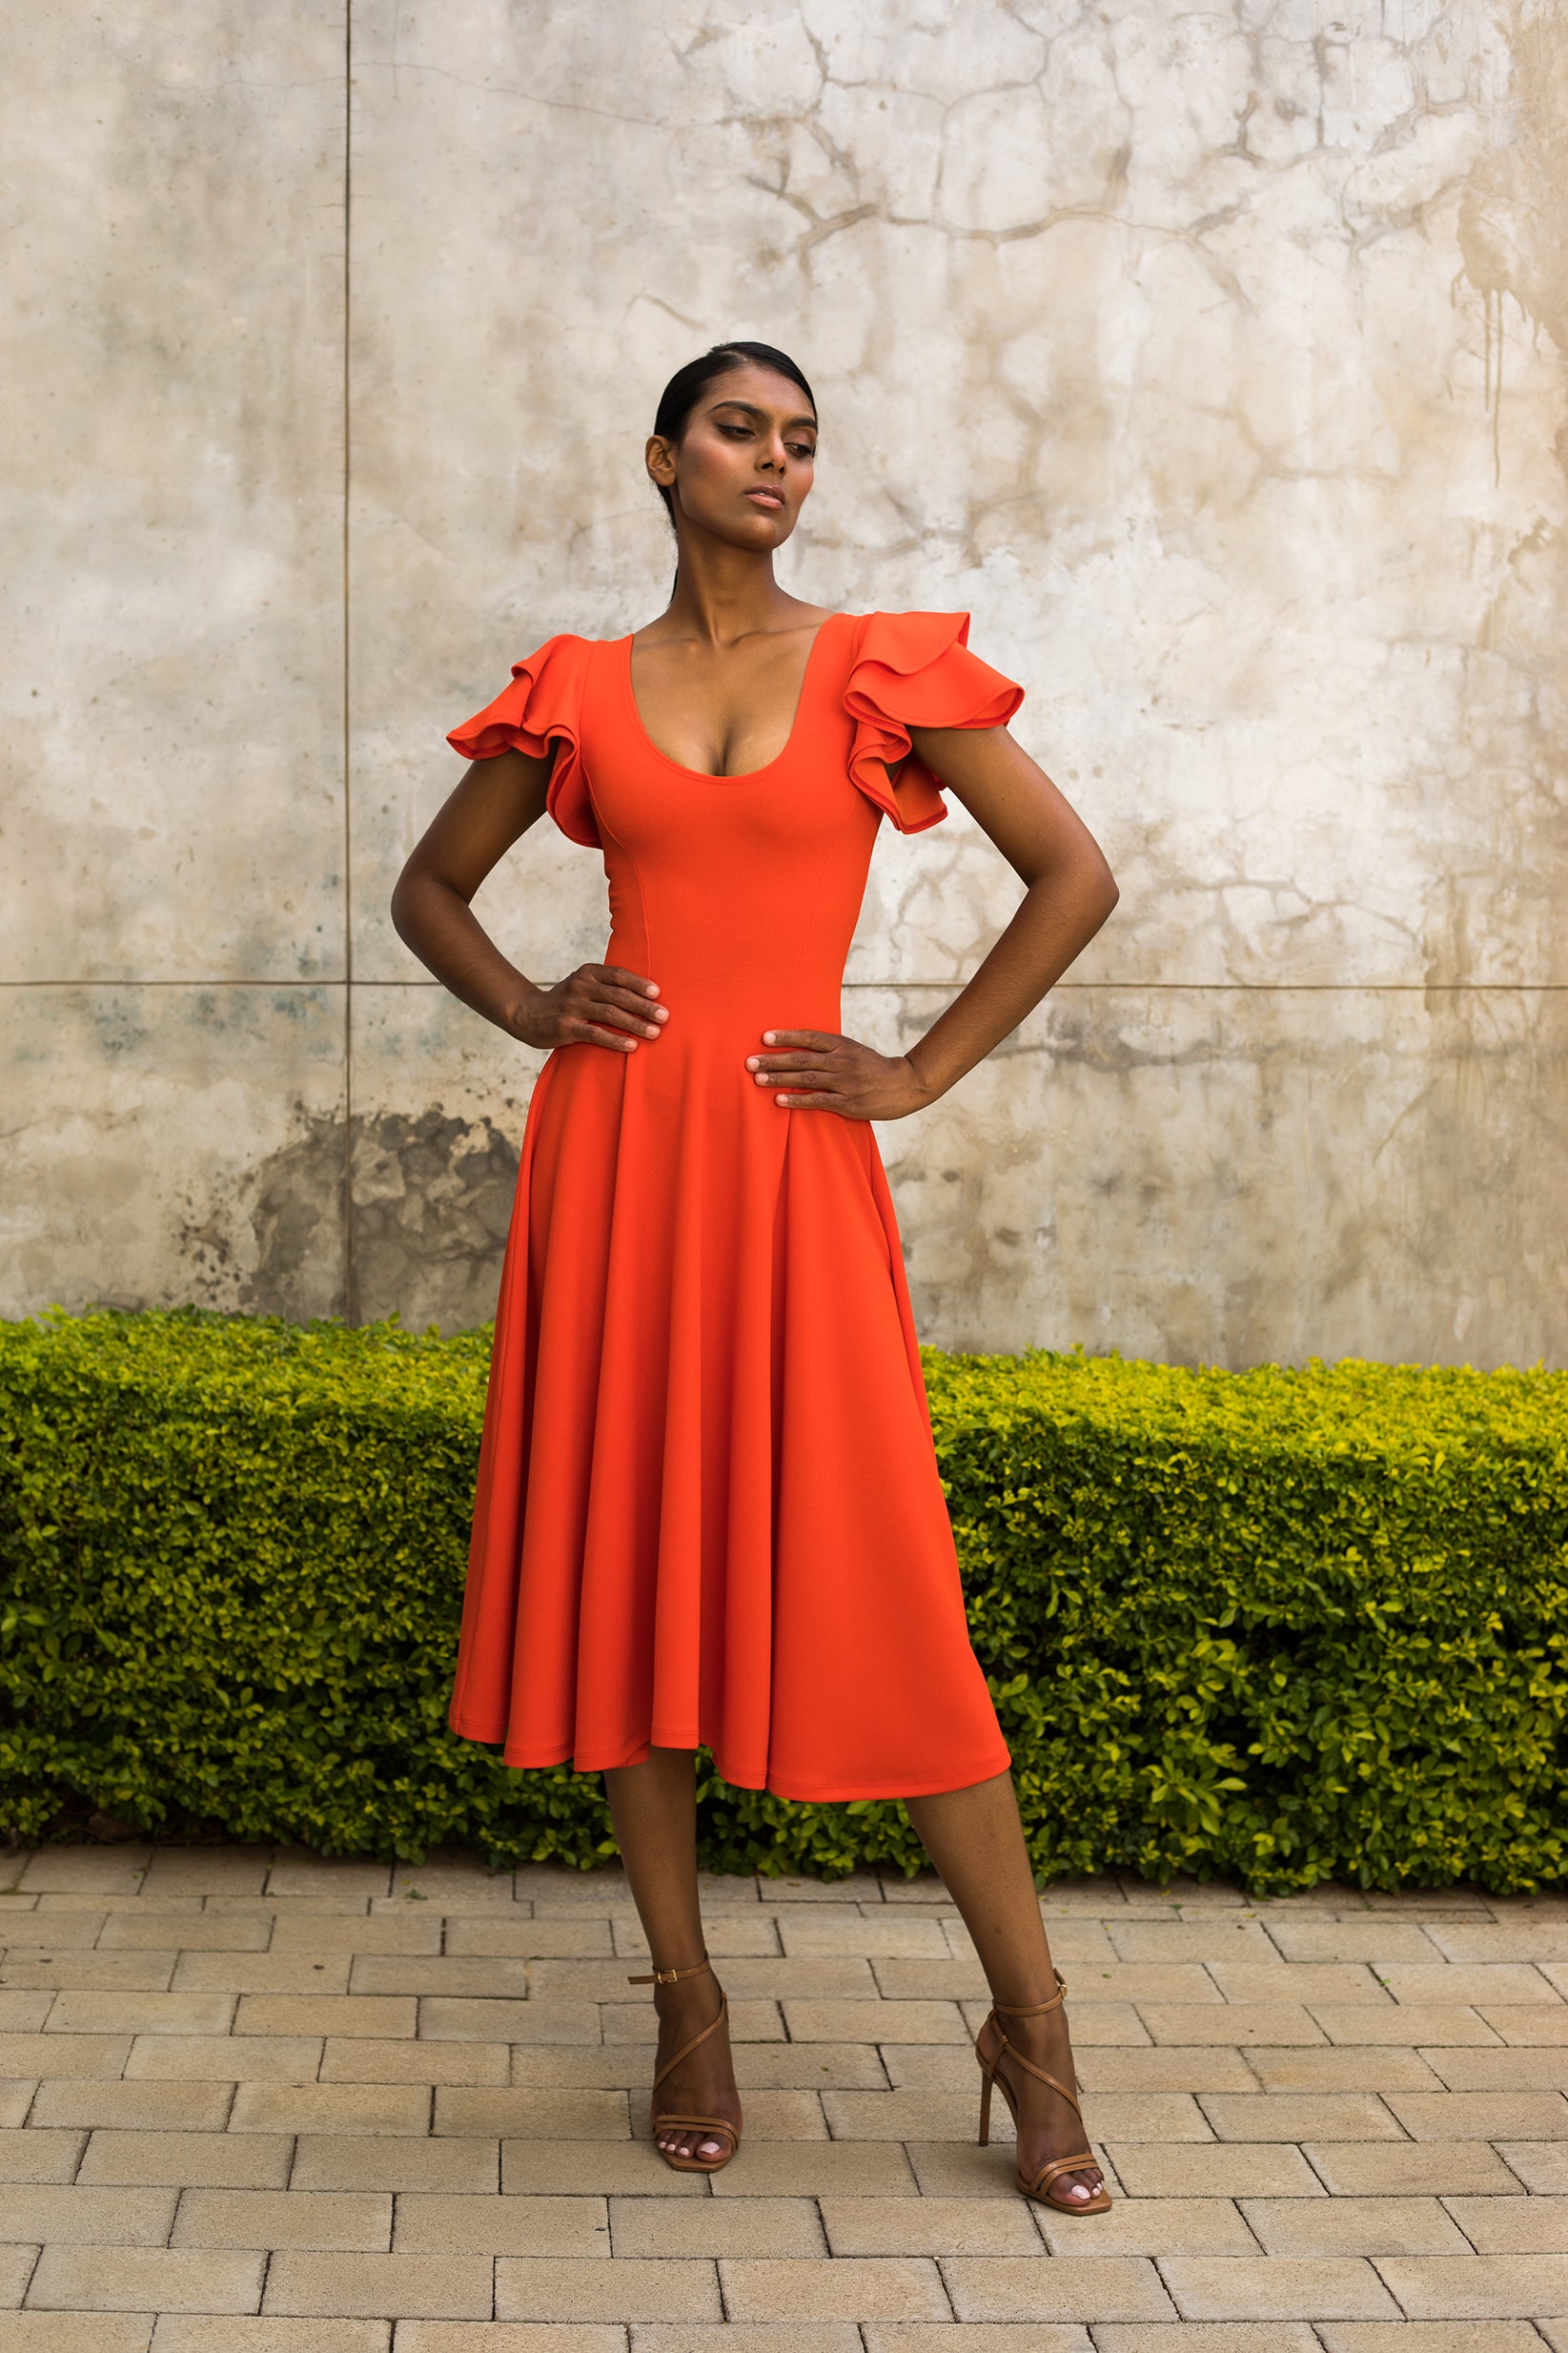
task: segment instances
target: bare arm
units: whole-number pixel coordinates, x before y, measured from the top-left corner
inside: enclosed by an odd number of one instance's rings
[[[888,1119],[903,1116],[939,1098],[1019,1025],[1098,931],[1117,903],[1117,887],[1093,837],[1050,780],[1006,729],[911,729],[914,747],[973,816],[1027,886],[1025,899],[968,983],[906,1055],[886,1057],[857,1041],[819,1032],[773,1031],[764,1040],[784,1050],[747,1056],[747,1067],[784,1108],[827,1109],[848,1117]]]
[[[619,968],[586,964],[552,987],[531,981],[501,952],[472,912],[471,899],[500,859],[544,813],[552,761],[509,751],[470,766],[411,854],[394,890],[390,909],[397,935],[449,991],[508,1034],[537,1048],[584,1041],[631,1053],[641,1037],[657,1038],[668,1011],[646,1001],[658,994],[657,983]]]

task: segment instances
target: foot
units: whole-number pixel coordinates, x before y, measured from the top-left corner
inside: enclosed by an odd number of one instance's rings
[[[1041,2166],[1084,2149],[1088,2143],[1084,2126],[1067,2101],[1011,2059],[1010,2054],[1002,2057],[996,2074],[1007,2080],[1017,2104],[1017,2166],[1022,2178],[1031,2179]],[[1041,2015],[1007,2018],[1001,2021],[1012,2049],[1075,2091],[1077,2085],[1064,2005]],[[1089,2203],[1105,2188],[1101,2169],[1091,2164],[1079,2171],[1059,2175],[1045,2187],[1044,2197],[1068,2212]],[[996,2021],[988,2016],[980,2032],[979,2048],[988,2060],[1000,2050],[1001,2037]]]
[[[742,2118],[726,2028],[719,2028],[661,2082],[655,2097],[658,2110],[723,2118],[740,2129]],[[653,1989],[661,2027],[655,2071],[719,2015],[723,1990],[710,1970]],[[731,2145],[726,2139],[699,2130],[671,2128],[655,2134],[656,2146],[668,2154],[693,2157],[704,2162],[724,2156]]]

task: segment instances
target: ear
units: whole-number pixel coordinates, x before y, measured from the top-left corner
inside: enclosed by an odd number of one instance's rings
[[[645,466],[649,477],[657,485],[666,488],[673,487],[676,478],[676,460],[673,446],[662,437],[655,435],[648,438],[645,446]]]

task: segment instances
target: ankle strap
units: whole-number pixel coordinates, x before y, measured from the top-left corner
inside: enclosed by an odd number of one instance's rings
[[[1009,2005],[993,2001],[992,2008],[1000,2015],[1027,2016],[1049,2012],[1060,2006],[1067,1993],[1067,1987],[1059,1970],[1052,1969],[1057,1991],[1045,2002],[1029,2005]]]
[[[662,1983],[674,1981],[711,1968],[711,1960],[705,1954],[702,1961],[687,1968],[662,1971],[657,1969],[645,1974],[629,1975],[627,1981],[634,1984],[644,1983]]]

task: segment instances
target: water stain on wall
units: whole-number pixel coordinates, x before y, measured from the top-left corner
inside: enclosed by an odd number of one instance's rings
[[[472,1328],[492,1317],[519,1164],[518,1145],[487,1117],[473,1121],[449,1115],[437,1105],[416,1115],[393,1113],[345,1121],[340,1115],[307,1117],[301,1134],[260,1164],[250,1181],[249,1216],[255,1240],[255,1265],[241,1286],[240,1304],[250,1311],[299,1318],[329,1311],[367,1321],[397,1312],[414,1330],[436,1321],[445,1331]],[[336,1298],[325,1310],[319,1296],[320,1265],[334,1257],[343,1264]],[[344,1251],[345,1186],[352,1181],[352,1251]]]

